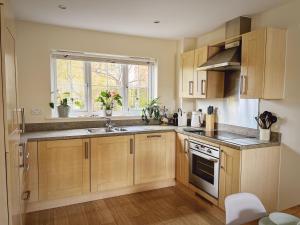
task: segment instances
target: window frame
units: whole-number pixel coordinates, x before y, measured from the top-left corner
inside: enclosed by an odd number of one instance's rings
[[[128,68],[129,64],[136,65],[148,65],[148,97],[147,101],[149,101],[156,97],[156,93],[155,88],[158,86],[155,84],[157,72],[157,61],[154,59],[148,59],[152,61],[142,64],[138,60],[136,61],[132,60],[133,57],[126,57],[132,63],[124,63],[118,62],[118,56],[110,56],[109,58],[112,62],[117,63],[122,65],[121,69],[123,74],[122,79],[122,83],[121,94],[123,102],[122,109],[121,111],[115,111],[114,115],[121,115],[119,116],[130,115],[139,115],[142,109],[130,109],[128,105],[128,89],[129,91],[128,82]],[[80,57],[76,56],[78,58],[74,59],[70,58],[69,60],[75,60],[82,61],[84,64],[84,77],[85,83],[84,87],[85,93],[85,109],[81,110],[75,110],[71,109],[70,114],[72,116],[85,116],[101,115],[101,111],[93,111],[92,86],[92,62],[103,62],[112,63],[105,60],[101,61],[97,60],[86,60],[84,56],[80,59]],[[51,75],[51,101],[56,103],[57,97],[57,59],[64,59],[55,57],[55,53],[50,55]],[[52,117],[57,117],[57,106],[52,111]]]

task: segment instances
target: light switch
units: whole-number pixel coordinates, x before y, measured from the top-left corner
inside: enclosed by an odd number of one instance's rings
[[[32,108],[31,110],[31,114],[34,115],[41,115],[42,114],[42,110],[38,108]]]

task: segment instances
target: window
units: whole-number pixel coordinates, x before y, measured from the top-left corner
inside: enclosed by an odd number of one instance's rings
[[[153,76],[155,64],[155,60],[151,59],[138,58],[135,60],[129,57],[93,55],[71,54],[56,52],[51,55],[52,63],[52,101],[59,104],[60,99],[65,97],[70,98],[71,114],[76,115],[85,115],[98,114],[102,110],[100,103],[95,100],[102,91],[108,90],[118,92],[122,97],[123,106],[115,106],[114,111],[120,114],[129,113],[138,113],[153,97]]]

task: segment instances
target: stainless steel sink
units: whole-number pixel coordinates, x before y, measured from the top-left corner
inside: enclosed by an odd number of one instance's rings
[[[86,130],[90,133],[108,133],[119,132],[123,132],[128,131],[127,129],[120,127],[115,127],[111,129],[105,128],[87,128]]]

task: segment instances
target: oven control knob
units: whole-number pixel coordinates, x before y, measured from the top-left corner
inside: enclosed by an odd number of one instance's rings
[[[199,149],[199,146],[197,145],[194,146],[196,147],[194,148]]]
[[[209,149],[207,149],[208,154],[209,153],[211,153],[213,152]]]

